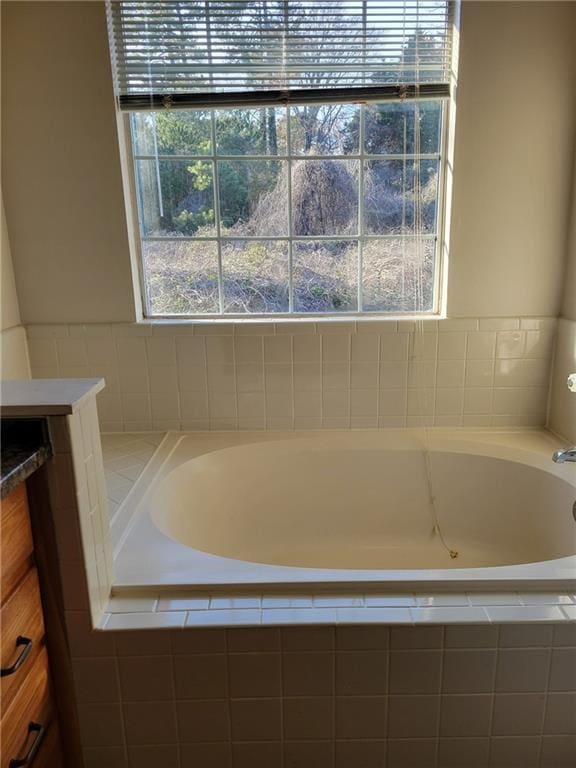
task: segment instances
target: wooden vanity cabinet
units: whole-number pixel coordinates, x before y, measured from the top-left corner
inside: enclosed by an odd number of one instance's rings
[[[35,559],[26,485],[23,481],[0,502],[0,570],[1,582],[0,605],[0,657],[2,673],[0,679],[0,768],[61,768],[63,764],[52,686],[49,656],[47,649],[41,594]]]

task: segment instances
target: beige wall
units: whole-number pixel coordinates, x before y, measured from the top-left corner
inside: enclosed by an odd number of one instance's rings
[[[3,184],[23,322],[130,320],[134,315],[130,267],[104,6],[102,2],[2,2],[3,104]]]
[[[0,193],[1,238],[0,243],[0,285],[1,289],[0,306],[1,325],[0,330],[0,379],[7,379],[30,378],[30,369],[25,329],[20,323],[20,314],[9,241],[3,203]]]
[[[569,391],[566,384],[568,375],[576,372],[576,165],[575,163],[574,186],[572,200],[572,212],[567,254],[562,313],[562,318],[559,324],[550,393],[550,409],[548,423],[551,429],[571,442],[576,442],[576,394]]]
[[[550,392],[550,409],[548,425],[553,431],[562,436],[569,442],[576,443],[576,394],[568,390],[567,383],[568,374],[576,373],[576,321],[561,319],[559,323],[553,371]]]
[[[568,248],[564,286],[564,297],[562,309],[562,317],[576,321],[576,141],[575,143],[575,156],[573,180],[571,220],[570,224],[568,242]],[[576,82],[576,65],[575,67],[575,84]],[[576,36],[576,22],[574,31]]]
[[[560,304],[572,167],[567,158],[572,156],[576,92],[573,73],[575,4],[548,2],[463,2],[461,52],[456,131],[455,175],[448,299],[448,314],[465,315],[557,314]]]
[[[129,320],[135,315],[103,3],[36,3],[4,1],[4,119],[6,204],[23,318],[26,323]],[[463,7],[462,54],[456,144],[452,247],[449,276],[448,312],[454,316],[557,315],[559,308],[568,213],[568,194],[571,169],[566,162],[574,125],[574,89],[570,73],[576,4],[545,2],[465,2]]]
[[[1,279],[0,313],[1,331],[15,326],[20,325],[21,321],[12,260],[8,233],[3,202],[0,197],[1,221],[1,236],[0,247]]]

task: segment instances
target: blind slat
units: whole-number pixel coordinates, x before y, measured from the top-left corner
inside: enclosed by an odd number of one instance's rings
[[[453,3],[448,0],[336,0],[330,3],[307,0],[191,0],[164,2],[153,0],[108,0],[110,43],[117,95],[122,109],[149,109],[167,106],[230,104],[243,98],[251,103],[305,103],[322,97],[334,100],[337,92],[348,101],[374,98],[378,92],[383,98],[415,98],[427,90],[430,96],[448,93],[451,66]]]

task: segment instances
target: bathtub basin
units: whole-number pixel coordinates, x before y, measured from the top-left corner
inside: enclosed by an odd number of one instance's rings
[[[576,521],[572,510],[576,500],[576,467],[555,465],[550,458],[558,443],[548,432],[432,429],[288,433],[170,433],[165,440],[155,467],[144,473],[131,499],[132,516],[117,545],[117,583],[128,586],[185,586],[189,587],[313,585],[318,588],[356,584],[413,588],[423,582],[436,588],[510,589],[514,585],[567,588],[576,584]]]

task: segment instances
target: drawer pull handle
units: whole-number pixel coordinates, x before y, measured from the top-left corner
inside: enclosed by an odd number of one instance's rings
[[[16,646],[24,646],[18,657],[12,666],[0,669],[0,675],[2,677],[12,675],[19,669],[29,655],[33,645],[33,640],[19,635],[16,640]]]
[[[10,759],[9,768],[24,768],[31,765],[39,749],[45,734],[45,727],[42,725],[31,721],[28,726],[28,736],[33,733],[36,734],[27,754],[24,758],[18,759]]]

